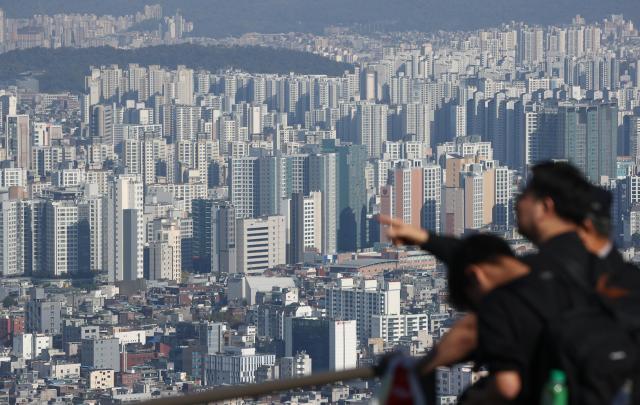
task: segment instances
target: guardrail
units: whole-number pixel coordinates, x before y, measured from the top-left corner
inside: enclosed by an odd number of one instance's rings
[[[241,398],[249,398],[262,396],[277,392],[306,387],[319,386],[345,381],[357,379],[368,379],[376,377],[378,374],[377,369],[373,367],[360,368],[333,372],[327,372],[296,378],[285,380],[276,380],[263,383],[234,386],[224,386],[188,395],[162,398],[141,402],[140,405],[188,405],[203,404]]]

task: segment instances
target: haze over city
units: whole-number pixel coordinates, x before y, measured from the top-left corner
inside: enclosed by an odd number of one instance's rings
[[[483,318],[479,308],[456,303],[449,268],[455,268],[453,245],[479,234],[496,236],[516,258],[543,252],[540,236],[517,223],[527,215],[518,202],[528,197],[532,168],[543,162],[567,162],[603,197],[574,217],[595,222],[596,214],[606,217],[606,255],[613,251],[628,270],[640,261],[640,175],[640,37],[636,24],[640,19],[638,1],[410,0],[321,0],[160,0],[154,1],[0,0],[0,389],[0,403],[120,404],[187,395],[225,386],[262,383],[353,369],[371,370],[386,354],[397,353],[408,364],[434,354],[449,332],[471,317],[483,344]],[[234,399],[229,403],[379,403],[388,378],[359,378]],[[429,395],[437,404],[454,404],[476,381],[494,372],[490,357],[470,356],[435,365],[428,376],[435,381]],[[536,213],[561,210],[553,193],[536,193],[547,204]],[[512,399],[521,404],[528,391],[521,388]],[[485,286],[478,277],[464,291]],[[579,223],[570,234],[594,229]],[[465,275],[483,262],[462,265]]]

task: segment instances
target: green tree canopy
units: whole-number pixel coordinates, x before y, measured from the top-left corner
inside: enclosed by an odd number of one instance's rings
[[[89,72],[89,67],[115,64],[124,67],[133,62],[143,66],[158,65],[169,68],[174,68],[178,65],[184,65],[191,68],[213,71],[229,68],[235,68],[252,73],[273,73],[286,74],[293,72],[300,74],[324,74],[332,76],[340,76],[347,70],[352,70],[354,66],[344,63],[339,63],[315,54],[304,52],[255,46],[251,47],[223,47],[183,44],[179,45],[148,47],[130,50],[117,49],[111,47],[46,49],[38,48],[11,51],[0,55],[0,81],[13,81],[22,74],[31,73],[40,80],[40,91],[47,92],[73,91],[78,92],[84,91],[84,78]]]

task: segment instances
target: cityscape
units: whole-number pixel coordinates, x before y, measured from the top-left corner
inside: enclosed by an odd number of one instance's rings
[[[510,21],[497,26],[463,31],[392,31],[360,24],[327,26],[323,32],[249,33],[219,37],[195,35],[199,28],[188,14],[156,4],[141,5],[135,14],[35,14],[27,18],[0,11],[0,404],[121,404],[189,394],[219,386],[249,384],[371,366],[390,351],[414,357],[425,356],[464,314],[449,303],[446,265],[419,247],[395,246],[378,219],[381,214],[440,234],[458,237],[483,232],[501,236],[520,255],[536,248],[517,231],[514,208],[530,166],[548,160],[572,162],[593,183],[611,191],[613,239],[626,261],[640,263],[640,47],[640,35],[634,22],[617,13],[589,21],[578,15],[560,25],[539,25]],[[382,382],[372,379],[294,390],[227,403],[350,404],[375,403]],[[437,404],[455,404],[459,395],[485,372],[467,362],[437,370]],[[56,77],[45,72],[69,56],[57,53],[71,47],[88,61],[107,47],[120,58],[104,64],[61,66],[66,70],[81,70],[81,77]],[[185,53],[238,51],[246,62],[220,61],[220,68],[209,70]],[[148,63],[135,52],[150,47],[167,54]],[[32,66],[19,70],[7,66],[22,55],[32,55]],[[294,57],[296,66],[274,59]]]

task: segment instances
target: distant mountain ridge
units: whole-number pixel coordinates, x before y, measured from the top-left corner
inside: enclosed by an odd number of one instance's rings
[[[228,68],[235,68],[254,73],[277,73],[286,74],[293,72],[300,74],[325,74],[339,77],[346,70],[351,70],[354,66],[344,63],[339,63],[311,53],[262,47],[219,47],[184,44],[180,45],[147,47],[133,50],[124,50],[108,47],[86,48],[67,48],[53,49],[35,48],[8,52],[0,55],[0,81],[11,81],[26,72],[37,72],[41,91],[54,92],[67,90],[82,91],[84,87],[84,76],[88,74],[90,66],[117,64],[123,67],[130,63],[137,63],[144,66],[157,65],[174,68],[178,65],[184,65],[196,69],[202,68],[211,71]]]
[[[0,5],[10,17],[27,17],[37,13],[53,14],[75,12],[120,15],[134,13],[141,10],[145,4],[162,4],[166,14],[173,14],[179,7],[187,19],[195,23],[194,35],[219,37],[229,35],[239,35],[249,32],[321,32],[326,26],[339,24],[368,23],[386,24],[390,29],[408,29],[428,31],[472,29],[495,25],[513,20],[541,24],[568,23],[574,14],[580,14],[589,20],[598,20],[612,13],[621,13],[636,22],[640,21],[640,0],[452,0],[214,0],[0,0]]]

